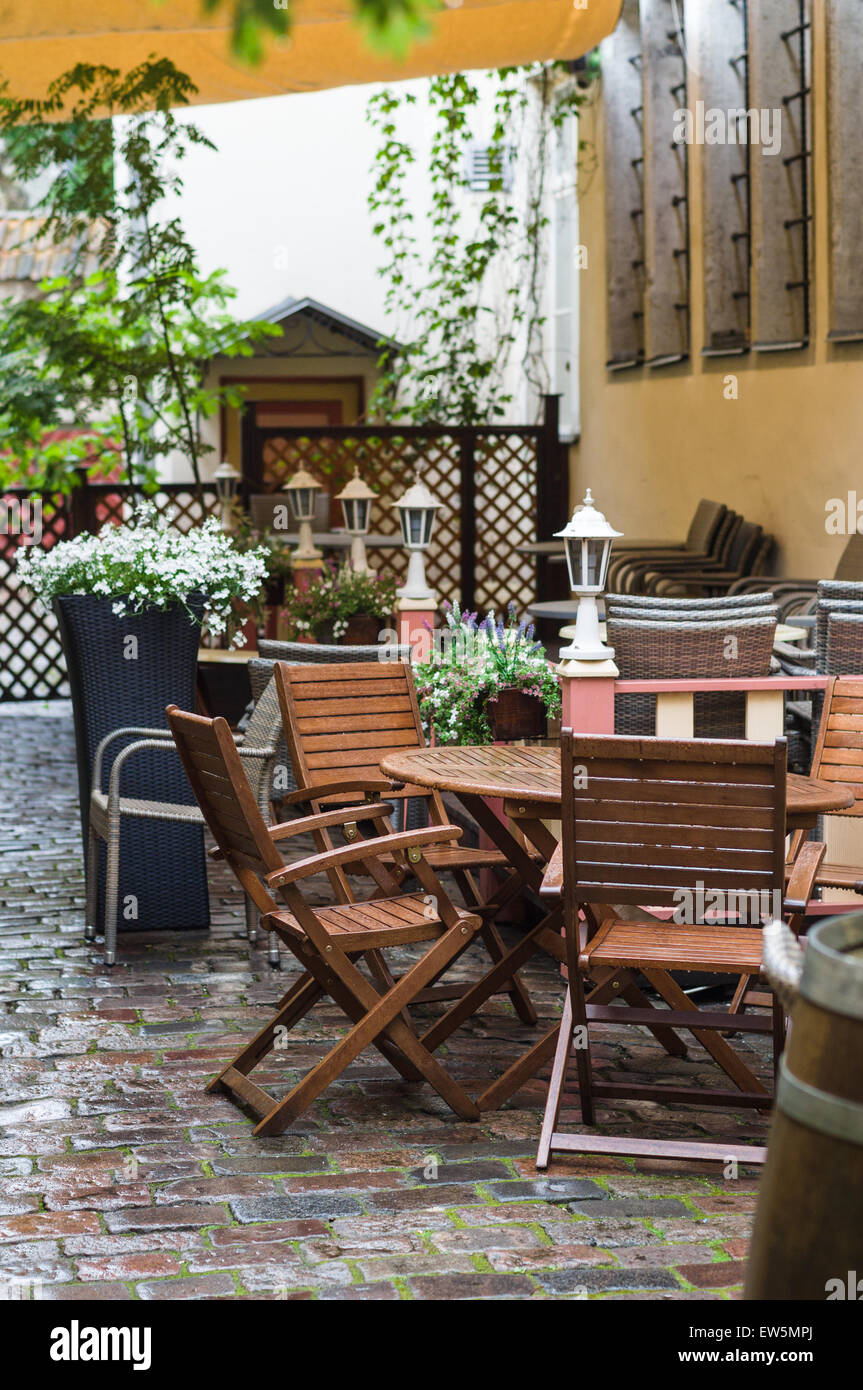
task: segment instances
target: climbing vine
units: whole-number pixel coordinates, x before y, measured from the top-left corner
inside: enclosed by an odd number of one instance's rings
[[[432,78],[426,91],[432,129],[425,163],[402,131],[419,99],[411,90],[385,88],[372,96],[366,113],[379,138],[369,203],[375,232],[384,253],[379,272],[386,283],[385,304],[400,347],[382,352],[380,381],[370,411],[387,419],[439,420],[468,425],[503,417],[512,398],[505,385],[513,353],[521,350],[520,367],[537,398],[548,386],[542,346],[547,177],[553,139],[584,100],[563,63],[499,69],[486,77],[457,72]],[[480,119],[491,109],[491,131],[485,147],[489,180],[478,205],[470,195],[466,159]],[[416,183],[424,173],[428,192],[425,203],[416,198]]]

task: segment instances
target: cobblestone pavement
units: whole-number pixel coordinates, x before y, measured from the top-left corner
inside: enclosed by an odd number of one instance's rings
[[[121,935],[119,964],[110,971],[83,938],[83,889],[71,719],[56,707],[0,710],[7,780],[0,813],[0,1274],[9,1295],[62,1299],[540,1299],[544,1298],[723,1299],[738,1296],[756,1183],[744,1175],[725,1180],[717,1166],[579,1159],[558,1162],[541,1178],[533,1167],[544,1093],[542,1081],[527,1087],[504,1109],[470,1125],[455,1118],[426,1086],[405,1084],[375,1051],[365,1053],[287,1134],[256,1141],[249,1121],[224,1097],[206,1095],[203,1084],[265,1018],[293,975],[292,961],[277,975],[245,941],[241,896],[223,868],[211,868],[212,932]],[[517,1023],[506,1002],[493,1002],[449,1042],[446,1063],[473,1093],[528,1046],[536,1032]],[[606,1130],[728,1136],[729,1142],[764,1128],[751,1113],[669,1111],[631,1101],[599,1115]],[[640,1077],[715,1078],[715,1070],[696,1045],[687,1060],[672,1061],[640,1030],[620,1028],[595,1047],[596,1060]],[[341,1015],[323,1003],[301,1024],[289,1053],[260,1078],[277,1088],[316,1062],[341,1029]],[[560,1012],[562,985],[550,961],[528,968],[524,975],[545,1025]],[[563,1121],[578,1124],[577,1097],[571,1097]],[[477,970],[481,958],[466,956],[465,974]],[[749,1055],[763,1075],[766,1057]]]

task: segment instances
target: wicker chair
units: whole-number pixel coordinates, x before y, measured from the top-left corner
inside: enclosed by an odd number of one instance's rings
[[[722,621],[682,621],[678,619],[662,621],[610,617],[607,627],[608,635],[622,679],[756,677],[768,675],[776,624],[775,613],[754,617],[727,617]],[[738,692],[697,693],[694,698],[694,729],[696,737],[739,738],[745,734],[745,694]],[[651,736],[655,734],[655,697],[648,695],[623,695],[615,700],[615,733]],[[736,657],[729,660],[727,638],[736,638]]]
[[[726,614],[739,610],[744,610],[773,603],[773,595],[768,591],[748,594],[725,595],[710,597],[664,597],[656,595],[637,595],[622,593],[607,593],[605,597],[606,610],[610,606],[623,610],[630,610],[633,617],[642,616],[640,610],[654,610],[676,616],[679,611],[686,609],[708,616],[714,613]]]
[[[170,729],[130,727],[112,731],[99,743],[94,758],[90,804],[87,858],[86,939],[95,939],[98,913],[98,857],[100,840],[106,843],[105,903],[104,922],[106,966],[116,962],[120,855],[122,824],[126,818],[187,824],[204,824],[204,818],[197,806],[124,797],[122,791],[123,768],[135,754],[145,749],[165,752],[176,759],[176,749]],[[273,771],[278,758],[278,737],[281,731],[281,716],[274,684],[271,679],[260,695],[243,735],[237,735],[239,755],[248,763],[247,776],[262,814],[268,822]],[[127,736],[136,736],[111,761],[107,792],[102,790],[103,766],[111,743]],[[246,924],[250,942],[256,939],[257,914],[250,900],[246,898]]]

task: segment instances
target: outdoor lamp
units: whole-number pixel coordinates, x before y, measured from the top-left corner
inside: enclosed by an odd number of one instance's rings
[[[221,522],[223,530],[229,530],[231,526],[232,514],[232,505],[235,498],[241,474],[225,459],[214,472],[214,477],[221,509]]]
[[[321,483],[302,466],[281,489],[288,493],[295,517],[299,524],[299,543],[294,555],[294,559],[307,560],[315,560],[321,558],[322,553],[314,547],[312,532],[312,523],[315,517],[316,495],[321,489]]]
[[[357,573],[371,573],[367,560],[364,537],[369,531],[371,504],[375,494],[365,481],[359,477],[358,465],[355,464],[353,477],[336,497],[342,505],[346,531],[352,536],[352,542],[350,560],[351,568]]]
[[[603,514],[596,509],[589,487],[583,502],[576,507],[568,524],[556,535],[564,540],[571,589],[579,596],[575,635],[571,645],[560,652],[561,660],[602,660],[614,658],[614,650],[601,643],[596,598],[603,590],[606,582],[613,539],[624,534],[613,529]]]
[[[432,600],[434,596],[428,587],[425,574],[424,555],[430,544],[436,512],[444,505],[437,501],[421,478],[417,469],[414,482],[400,499],[391,504],[399,509],[403,542],[409,553],[409,565],[406,583],[397,592],[402,599],[421,601]]]

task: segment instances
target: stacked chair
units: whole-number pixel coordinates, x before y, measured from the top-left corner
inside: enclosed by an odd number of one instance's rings
[[[606,598],[607,632],[622,679],[757,677],[769,675],[778,611],[769,601],[770,594],[710,599],[671,599],[611,594]],[[697,737],[742,738],[745,733],[746,694],[703,692],[694,696],[695,733]],[[620,694],[615,701],[615,733],[651,735],[655,734],[655,696]]]
[[[724,505],[703,498],[699,503],[694,514],[685,541],[644,541],[630,540],[625,537],[616,545],[612,556],[609,574],[609,584],[614,585],[617,570],[626,565],[635,564],[642,560],[658,559],[664,556],[680,559],[686,557],[705,560],[713,554],[724,522],[730,514]]]
[[[782,666],[787,675],[840,674],[855,674],[863,671],[863,583],[833,581],[819,581],[809,616],[813,636],[809,647],[780,643],[776,649]],[[813,730],[818,726],[823,702],[817,692],[812,698],[790,701],[788,706],[789,755],[792,767],[808,771],[812,752]]]
[[[731,586],[730,593],[752,593],[762,588],[771,590],[785,613],[793,609],[803,609],[816,600],[820,585],[826,582],[845,584],[863,583],[863,534],[856,532],[849,537],[835,570],[833,581],[821,581],[814,579],[798,579],[764,575],[742,577]]]
[[[704,538],[700,549],[690,545],[668,548],[627,548],[625,540],[613,553],[609,569],[608,588],[618,593],[692,593],[699,596],[724,594],[741,579],[765,571],[774,547],[773,537],[764,533],[760,526],[723,507],[718,515],[714,512],[711,517],[711,527],[702,531]],[[700,507],[717,509],[719,504],[701,503]]]

